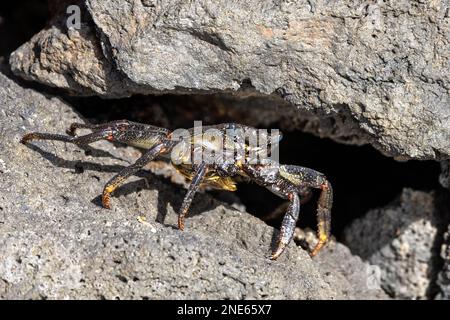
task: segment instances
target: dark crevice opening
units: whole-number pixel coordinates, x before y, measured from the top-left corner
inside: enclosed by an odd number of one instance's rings
[[[11,52],[15,50],[20,46],[30,39],[37,33],[46,26],[49,16],[49,9],[47,0],[19,0],[17,1],[1,1],[0,6],[0,57],[3,57],[7,61]]]
[[[385,206],[401,194],[403,188],[411,188],[415,190],[429,191],[442,188],[437,181],[440,170],[439,164],[434,161],[415,161],[399,162],[385,156],[370,146],[353,146],[340,144],[328,139],[321,139],[309,134],[298,132],[289,132],[284,134],[283,144],[280,148],[280,161],[284,163],[309,167],[326,174],[333,187],[334,193],[334,200],[332,214],[332,223],[333,235],[340,239],[343,229],[355,219],[361,217],[371,209]],[[250,212],[256,211],[261,212],[273,210],[275,206],[283,202],[278,200],[271,203],[267,200],[271,197],[267,192],[254,189],[247,185],[241,188],[240,195]],[[303,206],[299,221],[300,227],[316,228],[315,212],[318,193],[316,191],[314,197]],[[269,224],[280,225],[281,217],[275,220],[269,221]]]
[[[387,205],[399,195],[403,188],[427,191],[442,189],[438,181],[440,166],[436,161],[413,161],[399,162],[382,154],[369,145],[361,146],[346,145],[298,131],[286,131],[281,127],[284,136],[280,148],[280,161],[284,163],[309,167],[326,174],[334,189],[334,202],[332,214],[333,235],[340,239],[343,229],[356,218],[361,217],[370,209]],[[221,98],[195,95],[189,96],[163,95],[161,96],[142,96],[113,100],[105,100],[98,98],[84,98],[66,97],[79,113],[90,121],[96,123],[124,119],[166,127],[170,129],[193,127],[193,120],[202,120],[204,125],[225,122],[235,122],[252,125],[254,121],[244,116],[246,112],[243,108],[238,112],[230,111],[229,101],[221,104]],[[265,189],[253,184],[241,183],[236,194],[249,213],[264,219],[285,202]],[[316,228],[316,203],[319,192],[315,192],[313,198],[302,207],[299,223],[300,227]],[[279,227],[283,216],[265,221],[272,226]],[[278,128],[277,122],[270,125],[261,127]]]

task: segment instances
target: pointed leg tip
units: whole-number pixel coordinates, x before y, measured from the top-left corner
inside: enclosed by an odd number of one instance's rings
[[[184,231],[185,225],[185,214],[180,214],[178,218],[178,228],[180,231]]]
[[[284,251],[286,247],[286,244],[282,243],[280,243],[276,249],[276,250],[273,251],[271,256],[270,257],[271,260],[277,260],[279,257]]]
[[[109,200],[103,200],[102,203],[103,208],[110,210],[111,210],[111,204]]]
[[[27,134],[26,134],[20,139],[20,143],[25,144],[26,144],[31,140],[33,139],[33,134],[29,133]]]
[[[112,208],[112,206],[108,203],[102,203],[103,208],[106,209],[111,210]]]
[[[310,257],[312,258],[316,256],[324,246],[326,242],[322,242],[322,241],[318,243],[313,249],[310,253]]]
[[[270,257],[271,258],[269,259],[274,261],[278,259],[284,251],[284,248],[285,247],[277,249],[275,252],[274,251]]]
[[[279,255],[280,254],[276,254],[274,253],[270,256],[270,260],[274,261],[278,259]]]
[[[112,207],[110,202],[110,198],[111,197],[103,195],[105,196],[102,197],[102,204],[103,208],[111,210]]]

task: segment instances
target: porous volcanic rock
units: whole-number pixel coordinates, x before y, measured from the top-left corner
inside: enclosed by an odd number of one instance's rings
[[[130,179],[113,197],[113,210],[107,210],[100,207],[99,198],[103,185],[110,177],[139,156],[139,152],[133,148],[116,146],[105,141],[95,143],[89,148],[80,148],[66,142],[36,141],[26,146],[19,143],[21,136],[29,131],[64,132],[69,123],[81,120],[68,104],[57,97],[42,94],[30,89],[25,89],[0,73],[0,257],[0,298],[59,299],[63,298],[152,299],[174,298],[179,299],[254,299],[271,298],[308,299],[381,298],[386,297],[381,290],[369,290],[360,282],[342,272],[341,264],[353,261],[357,272],[364,277],[366,264],[346,250],[338,251],[333,268],[327,267],[318,260],[311,259],[305,250],[292,243],[278,261],[269,261],[268,255],[275,230],[256,218],[216,200],[207,193],[197,195],[184,233],[176,228],[176,213],[184,193],[182,188],[145,171]],[[334,250],[330,246],[320,254],[325,255]]]

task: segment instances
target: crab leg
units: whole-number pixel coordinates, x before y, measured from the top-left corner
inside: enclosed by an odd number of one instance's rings
[[[207,167],[205,163],[201,163],[198,167],[192,180],[187,192],[185,196],[179,213],[178,222],[178,226],[180,230],[184,230],[184,220],[188,213],[189,208],[196,193],[207,171]]]
[[[297,220],[298,220],[300,208],[300,199],[297,193],[289,193],[288,198],[290,201],[287,211],[283,219],[279,237],[277,242],[277,246],[273,252],[271,258],[272,260],[276,260],[282,253],[287,245],[289,244],[293,237],[294,232]]]
[[[102,131],[94,132],[89,134],[77,137],[70,136],[57,134],[43,133],[35,132],[26,134],[22,137],[21,142],[25,144],[26,143],[32,140],[53,140],[66,142],[73,143],[79,145],[84,145],[103,139],[107,139],[111,134],[111,130],[104,130]]]
[[[317,215],[318,227],[318,235],[319,241],[310,254],[311,256],[315,256],[326,243],[329,239],[331,230],[331,217],[332,195],[333,197],[331,184],[327,181],[320,186],[321,192],[318,203]]]
[[[114,130],[109,125],[123,123],[123,121],[118,121],[103,125],[72,124],[69,132],[73,133],[76,128],[90,128],[88,129],[102,128],[101,130],[85,135],[76,137],[64,135],[44,133],[40,133],[36,132],[27,134],[21,139],[22,144],[32,140],[54,140],[72,143],[79,145],[85,145],[102,139],[113,140],[114,136]],[[119,186],[123,183],[126,178],[135,173],[144,166],[155,158],[155,157],[169,149],[170,147],[168,142],[164,143],[160,142],[146,152],[133,164],[125,168],[115,176],[105,185],[102,196],[102,203],[105,208],[110,209],[111,207],[110,203],[111,193]]]
[[[272,260],[276,260],[283,252],[292,239],[294,234],[295,228],[299,215],[301,203],[300,196],[307,195],[307,188],[304,186],[299,187],[291,181],[286,181],[280,177],[267,176],[267,172],[272,172],[276,170],[281,176],[280,168],[278,166],[272,167],[273,170],[266,171],[269,167],[265,167],[261,165],[244,165],[243,169],[254,181],[270,190],[281,197],[289,200],[290,202],[283,219],[276,247],[273,251],[271,257]]]
[[[111,209],[110,199],[111,197],[111,193],[124,182],[127,178],[135,173],[140,169],[150,162],[156,157],[162,153],[167,151],[168,147],[165,143],[161,143],[156,145],[147,151],[133,164],[123,169],[116,175],[105,185],[102,196],[102,203],[105,208]]]
[[[318,230],[318,238],[319,240],[317,244],[310,253],[311,256],[315,256],[330,238],[331,225],[330,227],[331,215],[331,210],[333,199],[333,193],[331,185],[322,173],[316,171],[308,168],[290,165],[282,165],[280,168],[280,175],[296,186],[304,186],[321,189],[321,193],[318,202],[317,214]]]
[[[98,130],[117,127],[117,126],[121,125],[125,125],[129,122],[125,120],[119,120],[117,121],[113,121],[101,124],[97,124],[79,123],[72,123],[68,129],[68,133],[73,136],[74,135],[75,135],[76,130],[82,128],[94,130]]]

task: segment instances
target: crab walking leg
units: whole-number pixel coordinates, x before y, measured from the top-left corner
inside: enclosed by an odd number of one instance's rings
[[[111,130],[104,130],[102,131],[94,132],[89,134],[77,137],[70,136],[57,134],[43,133],[35,132],[26,134],[22,137],[21,142],[25,144],[26,143],[32,140],[53,140],[66,142],[73,143],[79,145],[84,145],[103,139],[107,139],[111,134]]]
[[[180,209],[178,220],[178,226],[180,230],[184,230],[184,220],[188,213],[189,208],[196,193],[207,171],[206,163],[201,163],[198,167],[195,173],[194,177],[191,182]]]
[[[76,132],[77,129],[81,129],[81,128],[94,130],[108,127],[109,126],[105,124],[101,125],[97,125],[81,123],[72,123],[67,131],[68,134],[72,136],[74,136]]]
[[[299,216],[300,208],[300,200],[299,196],[295,193],[289,193],[288,197],[290,201],[287,211],[283,219],[281,228],[279,238],[277,242],[277,246],[273,252],[271,258],[272,260],[276,260],[283,252],[286,246],[289,244],[293,237],[296,224]]]
[[[111,209],[110,199],[111,197],[111,193],[124,182],[127,178],[135,173],[140,169],[150,162],[156,157],[162,153],[166,152],[168,148],[165,143],[161,143],[156,145],[147,151],[133,164],[127,167],[122,170],[116,175],[105,185],[102,196],[102,203],[104,208]]]
[[[95,130],[95,131],[105,129],[112,128],[116,128],[121,125],[128,125],[130,121],[124,120],[116,120],[118,121],[113,121],[101,124],[97,124],[77,123],[72,123],[69,128],[68,132],[71,136],[75,135],[77,129],[82,129],[82,128],[86,129]]]
[[[102,196],[102,203],[105,208],[110,209],[111,207],[110,202],[111,194],[116,188],[122,184],[124,180],[151,161],[157,156],[167,150],[170,147],[164,143],[159,143],[150,149],[145,153],[133,164],[121,171],[115,176],[105,185]],[[107,128],[85,135],[76,137],[56,134],[42,133],[30,133],[25,135],[21,140],[22,143],[26,143],[31,140],[54,140],[73,143],[79,145],[84,145],[103,139],[112,140],[114,134],[108,125]]]
[[[319,240],[317,244],[310,253],[311,256],[315,256],[325,244],[326,244],[330,237],[331,227],[331,210],[333,199],[333,193],[331,185],[323,174],[312,169],[308,168],[290,165],[282,165],[280,168],[280,175],[295,185],[300,186],[306,186],[322,190],[319,198],[317,211],[318,233],[318,238]]]
[[[279,236],[276,247],[272,253],[271,259],[275,260],[282,254],[286,247],[292,240],[299,215],[301,203],[300,197],[309,193],[307,186],[301,185],[282,175],[281,168],[277,165],[268,169],[274,169],[266,171],[263,165],[244,165],[243,169],[252,179],[254,181],[270,190],[281,197],[290,201],[282,222]],[[277,171],[277,177],[273,176],[273,171]]]
[[[318,205],[317,213],[318,229],[318,235],[319,241],[310,254],[312,257],[316,255],[329,239],[331,230],[331,208],[333,199],[333,193],[331,185],[327,180],[325,183],[320,186],[322,190],[319,198]]]

